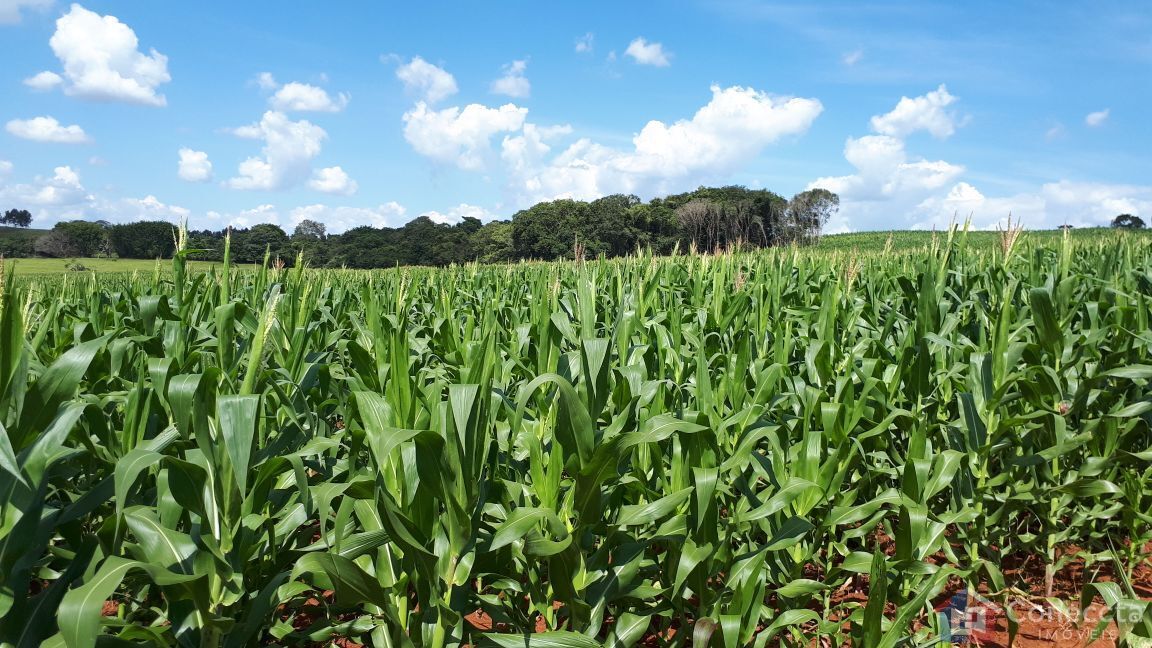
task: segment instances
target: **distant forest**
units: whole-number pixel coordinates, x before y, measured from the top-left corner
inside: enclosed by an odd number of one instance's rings
[[[579,256],[589,258],[622,256],[644,248],[660,254],[693,249],[708,251],[738,245],[753,247],[815,242],[828,218],[839,209],[838,196],[823,189],[808,190],[787,199],[771,191],[731,186],[697,190],[644,202],[634,195],[612,195],[589,202],[564,199],[544,202],[514,214],[511,220],[484,223],[472,217],[454,225],[440,224],[421,216],[398,228],[356,227],[341,234],[327,235],[324,224],[309,220],[301,221],[290,234],[272,223],[231,230],[233,260],[243,264],[263,261],[266,251],[290,265],[300,252],[313,267],[379,268],[400,265],[443,265],[475,261],[497,263],[524,259],[549,260]],[[174,250],[173,224],[151,220],[125,224],[77,220],[60,223],[38,236],[0,236],[0,254],[7,256],[157,258],[169,258]],[[189,231],[188,247],[199,250],[194,259],[221,260],[227,231]]]

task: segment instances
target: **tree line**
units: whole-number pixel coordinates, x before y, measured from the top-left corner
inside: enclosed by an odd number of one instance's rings
[[[305,219],[290,234],[273,223],[230,229],[232,259],[239,263],[260,263],[267,252],[289,264],[302,252],[310,265],[324,267],[376,268],[400,265],[444,265],[474,261],[497,263],[524,259],[547,260],[578,257],[623,256],[644,248],[660,255],[689,250],[710,251],[738,246],[761,247],[794,243],[805,244],[817,241],[822,227],[839,206],[838,196],[823,189],[807,190],[788,199],[766,190],[731,186],[702,188],[645,202],[633,195],[612,195],[588,202],[565,199],[542,202],[514,214],[511,220],[485,223],[470,217],[449,226],[421,216],[397,228],[356,227],[338,235],[327,235],[324,224]],[[79,220],[59,223],[46,233],[25,244],[27,249],[0,250],[8,256],[169,258],[175,250],[172,223],[153,221],[119,224]],[[203,260],[222,260],[226,230],[190,230],[187,247],[197,250],[192,257]]]

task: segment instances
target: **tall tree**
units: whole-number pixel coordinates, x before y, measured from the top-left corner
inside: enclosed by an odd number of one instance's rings
[[[232,253],[236,263],[261,263],[264,259],[266,251],[270,253],[272,260],[279,259],[286,263],[291,262],[291,253],[288,235],[279,227],[272,224],[259,224],[245,230],[233,230]]]
[[[107,231],[112,250],[121,258],[154,259],[171,257],[175,249],[174,226],[170,223],[162,221],[141,221],[132,223],[113,225]],[[190,245],[195,250],[197,245]]]
[[[816,188],[796,194],[789,202],[787,210],[788,220],[788,227],[791,231],[791,240],[803,243],[812,243],[818,240],[822,228],[839,209],[840,201],[838,195],[825,189]]]
[[[0,218],[0,224],[24,228],[29,227],[32,221],[32,215],[27,209],[8,209]]]
[[[314,241],[326,239],[326,226],[322,223],[309,219],[304,219],[294,228],[292,236],[292,241],[298,241],[309,240]]]
[[[1128,229],[1143,229],[1145,226],[1145,222],[1138,216],[1127,214],[1122,214],[1117,216],[1111,221],[1111,228]]]
[[[513,217],[513,245],[518,258],[550,260],[572,256],[574,247],[580,233],[578,226],[586,220],[589,210],[588,203],[566,199],[539,203],[530,208],[516,213]],[[588,241],[580,241],[586,246]]]
[[[471,245],[475,260],[486,263],[504,263],[514,261],[516,257],[512,239],[512,223],[508,221],[493,221],[483,226],[471,236]]]
[[[55,234],[51,247],[45,247],[46,251],[55,251],[49,256],[67,256],[90,257],[109,253],[111,249],[108,241],[107,230],[98,224],[90,221],[76,220],[57,223],[50,234]],[[59,254],[64,251],[68,253]]]

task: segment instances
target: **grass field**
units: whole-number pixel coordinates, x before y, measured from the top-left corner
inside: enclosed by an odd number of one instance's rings
[[[171,262],[142,259],[116,259],[94,258],[58,259],[46,258],[22,258],[6,260],[10,271],[17,275],[38,275],[63,273],[81,275],[89,272],[104,273],[153,273],[159,265],[163,272],[170,272]],[[196,271],[206,270],[216,264],[208,262],[189,262],[189,269]],[[74,263],[84,266],[84,271],[68,270]]]
[[[0,238],[31,238],[33,239],[45,234],[50,231],[45,229],[27,228],[23,228],[0,225]]]
[[[1085,629],[1134,640],[1152,637],[1152,566],[1152,249],[1142,237],[1098,233],[1063,237],[1026,234],[1015,242],[945,234],[885,250],[886,235],[857,236],[852,245],[679,257],[367,271],[220,268],[214,282],[174,261],[163,272],[46,274],[0,285],[0,644],[23,646],[168,645],[222,647],[260,645],[420,647],[851,646],[890,648],[951,640],[961,601],[979,600],[1005,611],[993,641],[1003,646],[1035,612],[1088,611]]]

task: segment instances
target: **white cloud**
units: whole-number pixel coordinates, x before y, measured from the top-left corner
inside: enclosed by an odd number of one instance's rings
[[[1110,109],[1106,109],[1090,113],[1085,118],[1085,124],[1090,127],[1098,127],[1103,125],[1108,119],[1110,115]]]
[[[322,88],[297,82],[290,82],[281,87],[269,100],[272,107],[280,111],[311,112],[341,112],[347,105],[350,97],[345,93],[341,93],[334,99]]]
[[[346,195],[352,195],[358,190],[358,184],[339,166],[317,169],[309,182],[308,186],[313,189],[324,193]]]
[[[456,82],[453,76],[442,68],[432,64],[417,56],[408,63],[399,66],[396,72],[397,77],[401,80],[405,87],[406,91],[416,96],[428,104],[434,104],[446,98],[455,94],[458,90]]]
[[[55,118],[48,116],[41,116],[26,120],[16,119],[7,122],[6,129],[9,133],[17,137],[34,141],[43,142],[75,144],[86,143],[91,141],[81,127],[77,125],[62,126]]]
[[[241,138],[263,140],[262,157],[250,157],[239,165],[238,175],[228,180],[226,184],[232,188],[251,190],[277,190],[297,185],[305,181],[310,174],[310,161],[320,154],[322,141],[328,136],[323,129],[305,120],[292,121],[283,112],[267,111],[258,123],[234,129],[233,133]]]
[[[637,64],[665,67],[670,65],[670,53],[665,52],[661,43],[650,43],[640,36],[631,42],[625,52],[625,55],[631,57]]]
[[[0,202],[39,207],[64,207],[85,204],[92,199],[81,183],[79,175],[69,166],[62,166],[54,168],[54,174],[51,178],[37,177],[32,183],[11,185],[0,188]]]
[[[260,72],[254,80],[254,83],[260,88],[264,90],[275,90],[279,85],[272,74],[269,72]]]
[[[578,38],[575,44],[575,51],[578,53],[592,53],[594,46],[594,42],[595,36],[591,31]]]
[[[895,229],[908,227],[915,222],[901,219],[917,218],[925,209],[919,206],[934,199],[940,200],[939,192],[956,183],[966,170],[963,166],[940,160],[932,161],[910,156],[906,149],[904,138],[917,131],[925,130],[940,138],[951,136],[957,126],[958,118],[946,108],[957,100],[941,85],[938,89],[916,98],[902,97],[892,111],[871,118],[870,124],[877,134],[847,139],[843,156],[856,169],[852,175],[819,178],[809,184],[809,188],[820,187],[838,194],[841,199],[841,209],[826,229],[833,232],[851,229]],[[957,196],[971,195],[966,189],[976,189],[966,184]]]
[[[97,100],[118,101],[155,106],[166,106],[166,98],[156,92],[158,86],[171,80],[167,67],[167,57],[153,49],[146,55],[138,50],[138,38],[133,30],[113,16],[102,16],[73,3],[69,12],[57,20],[57,29],[48,43],[63,66],[64,92],[68,95]]]
[[[527,60],[517,60],[504,66],[503,71],[504,75],[492,82],[490,89],[492,93],[505,95],[516,98],[527,98],[530,94],[530,82],[524,75],[527,64]]]
[[[178,178],[190,182],[206,182],[211,180],[213,175],[211,163],[206,152],[193,150],[188,148],[180,148],[179,155]]]
[[[97,207],[103,219],[112,222],[132,222],[144,220],[158,220],[179,223],[191,215],[190,209],[179,206],[165,204],[152,195],[148,195],[142,199],[127,198]]]
[[[490,151],[490,140],[493,135],[503,132],[513,132],[521,130],[528,110],[508,103],[498,108],[491,108],[478,104],[471,104],[463,108],[452,107],[437,111],[430,108],[423,100],[403,115],[405,138],[417,152],[436,161],[455,165],[466,170],[479,170],[485,167]]]
[[[280,217],[278,209],[273,204],[261,204],[256,207],[241,211],[235,214],[223,214],[213,211],[207,213],[207,219],[217,227],[249,228],[259,224],[267,224],[280,225]]]
[[[1028,228],[1053,228],[1066,223],[1077,227],[1106,226],[1117,213],[1152,214],[1152,187],[1076,182],[1061,180],[1008,196],[989,196],[962,177],[966,170],[963,166],[940,160],[930,161],[914,158],[906,152],[903,135],[923,129],[943,138],[956,127],[955,118],[941,116],[941,109],[955,100],[940,93],[932,100],[902,98],[894,111],[871,119],[872,127],[883,134],[848,139],[843,155],[857,170],[851,175],[816,179],[808,187],[822,187],[841,195],[841,209],[825,229],[830,232],[857,230],[945,228],[952,222],[962,223],[970,217],[973,228],[990,229],[1003,224],[1009,215]],[[1049,131],[1049,137],[1062,135],[1063,127],[1058,124]]]
[[[1045,140],[1052,141],[1058,139],[1064,136],[1067,131],[1062,123],[1056,123],[1045,132]]]
[[[237,213],[223,213],[215,211],[208,211],[205,215],[204,227],[213,229],[234,228],[247,228],[259,224],[266,224],[281,225],[279,211],[273,204],[262,204],[251,209],[243,210]]]
[[[105,198],[89,194],[82,184],[79,176],[70,166],[56,167],[52,178],[38,177],[31,183],[6,186],[0,185],[0,202],[10,203],[28,207],[33,213],[36,227],[50,227],[58,222],[77,219],[94,220],[104,220],[114,223],[133,222],[143,220],[162,220],[176,223],[192,214],[187,208],[163,203],[152,194],[141,198]]]
[[[323,223],[330,234],[340,233],[356,227],[366,226],[375,227],[395,227],[401,225],[407,210],[397,202],[392,201],[373,208],[349,207],[337,207],[320,204],[307,205],[295,208],[289,214],[290,225],[294,227],[302,221],[308,219]]]
[[[923,229],[945,226],[954,214],[961,222],[971,214],[973,227],[980,229],[991,229],[1004,223],[1009,215],[1027,228],[1051,229],[1064,224],[1080,227],[1106,227],[1117,214],[1152,215],[1152,186],[1140,186],[1060,180],[1043,184],[1036,189],[1004,197],[987,197],[969,183],[958,183],[945,195],[930,198],[917,205],[911,214],[912,227]]]
[[[841,62],[848,67],[854,66],[862,60],[865,52],[861,49],[857,49],[842,55]]]
[[[712,86],[712,99],[690,119],[683,119],[670,124],[652,120],[634,137],[632,150],[619,150],[581,138],[547,162],[542,162],[550,151],[548,140],[566,132],[533,130],[525,127],[522,135],[504,138],[503,156],[512,176],[511,190],[521,204],[559,197],[594,198],[615,192],[634,193],[647,196],[691,188],[700,183],[723,180],[762,152],[765,147],[785,137],[805,133],[822,110],[822,104],[816,99],[773,96],[750,88]]]
[[[434,211],[421,212],[420,216],[427,217],[435,223],[453,225],[461,223],[465,217],[471,217],[484,221],[488,221],[493,219],[497,216],[483,207],[462,203],[444,212]]]
[[[21,10],[25,8],[36,10],[41,10],[49,7],[53,4],[53,0],[0,0],[0,24],[17,24],[21,22]]]
[[[857,170],[855,175],[820,178],[809,186],[825,188],[840,195],[842,200],[872,201],[914,197],[921,199],[958,178],[965,171],[964,167],[940,161],[909,160],[902,140],[886,135],[872,135],[859,138],[849,138],[845,146],[844,156]]]
[[[45,91],[50,90],[63,83],[63,78],[59,75],[50,71],[42,71],[31,77],[24,79],[23,84],[29,87],[36,91]]]
[[[13,162],[6,160],[0,159],[0,176],[5,176],[11,173],[14,168]]]
[[[958,99],[947,91],[946,86],[942,84],[936,90],[915,98],[902,97],[893,110],[886,114],[872,117],[871,124],[873,129],[880,134],[903,138],[919,130],[926,130],[936,138],[944,139],[952,135],[959,123],[959,117],[953,112],[946,109]]]

